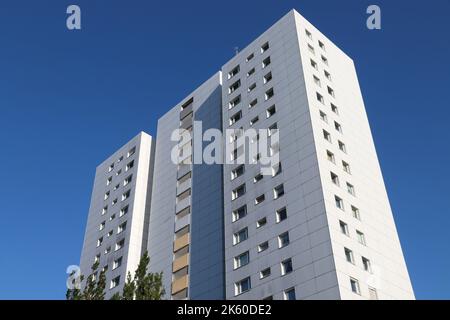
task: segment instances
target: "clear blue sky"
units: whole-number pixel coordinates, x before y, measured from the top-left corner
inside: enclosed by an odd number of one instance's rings
[[[235,45],[242,48],[294,7],[355,60],[367,110],[408,267],[417,298],[450,298],[450,212],[449,208],[450,154],[449,116],[450,50],[449,24],[450,2],[446,0],[424,1],[322,1],[318,0],[186,1],[38,0],[1,0],[0,5],[0,167],[1,232],[0,237],[0,298],[63,299],[65,292],[66,266],[78,264],[96,165],[141,130],[154,134],[157,119],[210,76],[233,55]],[[74,2],[82,9],[82,31],[70,32],[65,27],[66,7]],[[382,8],[382,31],[369,31],[365,26],[365,9],[374,2]]]

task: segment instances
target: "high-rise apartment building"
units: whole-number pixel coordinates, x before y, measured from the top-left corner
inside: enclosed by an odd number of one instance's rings
[[[151,202],[146,203],[138,238],[145,239],[136,254],[148,249],[151,258],[150,269],[156,272],[162,271],[167,298],[174,299],[415,299],[387,196],[353,62],[350,58],[297,12],[292,10],[224,65],[222,69],[162,117],[158,123],[153,176],[146,172],[148,184],[141,184],[141,188],[152,187],[141,191]],[[278,129],[277,138],[269,136],[267,147],[271,156],[276,155],[278,160],[264,173],[257,157],[242,163],[208,163],[196,161],[212,139],[208,135],[208,129],[244,129],[266,130],[269,134]],[[94,241],[103,234],[96,226],[103,222],[98,210],[107,204],[98,196],[110,189],[104,186],[97,187],[97,179],[104,180],[111,157],[97,173],[89,219],[82,259],[91,263],[104,248]],[[222,138],[221,153],[222,160],[235,158],[239,150],[235,148],[237,136]],[[177,144],[173,134],[176,129],[183,129],[190,133],[190,139]],[[110,256],[101,261],[114,263],[115,255]],[[246,142],[247,146],[258,141],[259,136]]]

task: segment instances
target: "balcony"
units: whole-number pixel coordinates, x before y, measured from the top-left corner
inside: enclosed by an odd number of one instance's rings
[[[172,270],[174,273],[179,270],[187,266],[189,262],[189,253],[186,253],[186,254],[173,261],[173,270]]]
[[[172,282],[172,295],[173,295],[187,288],[188,286],[188,279],[189,279],[188,275],[185,275],[177,279]]]
[[[182,236],[174,241],[174,247],[173,251],[175,252],[184,247],[188,245],[189,243],[190,238],[190,234],[188,233],[187,233]]]

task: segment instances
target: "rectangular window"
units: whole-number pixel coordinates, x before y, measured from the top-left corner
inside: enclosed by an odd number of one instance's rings
[[[240,69],[240,66],[238,65],[232,69],[228,74],[228,79],[230,79],[239,73]]]
[[[263,226],[267,224],[267,220],[265,216],[264,218],[259,219],[256,224],[257,228],[263,227]]]
[[[254,58],[254,54],[252,52],[248,57],[247,55],[246,62],[248,62]]]
[[[97,247],[101,246],[103,242],[103,237],[100,237],[97,241]]]
[[[339,123],[335,121],[334,124],[336,131],[340,132],[341,134],[342,132],[342,127]]]
[[[229,103],[229,109],[231,109],[238,105],[241,101],[241,96],[239,93],[239,95],[232,99]]]
[[[108,192],[106,192],[104,196],[104,200],[107,200],[109,198],[110,194],[109,190]]]
[[[101,212],[102,215],[106,214],[108,210],[108,206],[104,206],[102,210],[102,214]]]
[[[134,160],[132,161],[131,162],[127,164],[125,172],[126,171],[127,171],[134,167]]]
[[[310,31],[309,33],[309,31],[305,29],[305,33],[308,38],[312,39],[312,35]]]
[[[342,233],[347,236],[349,236],[348,226],[345,222],[341,221],[339,221],[340,228],[341,232]]]
[[[136,147],[134,147],[130,149],[127,154],[127,158],[128,158],[135,154],[136,150]]]
[[[254,118],[250,121],[250,126],[254,125],[257,121],[258,123],[259,117],[256,117]]]
[[[260,279],[263,279],[269,277],[271,274],[271,268],[265,268],[267,269],[262,269],[264,270],[260,271]]]
[[[237,269],[248,264],[249,262],[249,251],[246,251],[248,252],[243,253],[238,256],[234,258],[234,269]]]
[[[315,84],[319,86],[320,87],[321,87],[321,83],[319,78],[314,75],[313,76],[313,77]]]
[[[254,177],[253,182],[256,183],[262,180],[263,179],[263,175],[260,173],[259,173]]]
[[[287,232],[284,233],[278,236],[278,242],[279,248],[282,248],[288,245],[289,245],[290,240],[289,239],[289,233]]]
[[[121,217],[128,213],[129,207],[128,205],[124,207],[120,210],[119,215],[119,217]]]
[[[323,130],[323,135],[324,139],[331,143],[331,137],[330,133],[325,130]]]
[[[117,190],[120,186],[120,184],[117,184],[113,189],[113,191]]]
[[[322,95],[320,93],[316,92],[316,96],[317,100],[323,104],[324,104],[324,99]]]
[[[266,74],[263,78],[263,80],[264,84],[265,84],[272,80],[272,73],[270,72]]]
[[[323,111],[319,111],[320,119],[325,122],[327,123],[328,121],[327,116]]]
[[[321,58],[322,62],[327,65],[328,65],[328,59],[322,55]]]
[[[250,277],[248,277],[235,283],[235,294],[236,296],[246,292],[250,290],[251,288],[251,282]]]
[[[247,206],[245,205],[237,209],[232,212],[232,220],[233,222],[237,221],[241,219],[247,215]]]
[[[335,163],[335,159],[334,155],[331,151],[327,150],[327,158],[330,162]]]
[[[289,258],[281,262],[281,275],[285,275],[291,273],[293,271],[292,260],[293,259]]]
[[[356,232],[357,234],[357,238],[359,243],[365,246],[366,246],[366,241],[365,236],[362,232],[357,230]]]
[[[267,109],[266,112],[266,117],[269,118],[275,114],[276,113],[276,109],[275,105],[273,105]]]
[[[129,175],[124,181],[123,185],[125,186],[132,182],[132,175]]]
[[[234,168],[231,172],[231,180],[233,180],[242,175],[245,173],[245,166],[243,165],[239,165],[238,167]]]
[[[278,127],[276,122],[272,124],[268,129],[268,136],[270,136],[275,133],[277,132],[275,131],[279,128]]]
[[[119,259],[114,260],[112,269],[114,269],[112,270],[116,269],[121,266],[122,262],[122,257],[117,258]]]
[[[249,108],[250,108],[254,107],[257,103],[257,99],[252,100],[249,104]]]
[[[119,286],[120,282],[120,276],[118,276],[114,278],[111,281],[110,285],[110,289],[112,289],[118,286]]]
[[[248,228],[246,227],[235,233],[234,232],[233,239],[233,245],[239,244],[240,243],[246,240],[247,240],[248,236]]]
[[[247,77],[251,76],[255,71],[255,68],[250,69],[247,73]]]
[[[319,46],[322,50],[325,50],[325,45],[319,40],[318,42]]]
[[[131,190],[130,190],[126,191],[126,192],[122,194],[122,196],[121,200],[123,201],[129,198],[131,193]]]
[[[350,278],[350,283],[352,292],[357,294],[359,295],[361,294],[360,291],[359,281],[353,278]]]
[[[115,204],[117,204],[118,200],[116,197],[112,202],[113,207]]]
[[[285,289],[283,296],[284,294],[284,300],[296,300],[295,288],[291,288],[286,290]]]
[[[354,258],[353,253],[350,249],[346,248],[344,248],[345,255],[347,262],[354,264]]]
[[[262,68],[264,68],[268,66],[269,64],[270,66],[271,61],[270,56],[266,58],[265,58],[262,63]]]
[[[123,247],[125,243],[125,239],[124,239],[120,240],[120,241],[116,243],[115,247],[115,251],[117,251],[123,248]]]
[[[342,160],[342,164],[343,170],[349,174],[351,174],[350,167],[350,166],[347,162],[343,161]]]
[[[282,208],[277,210],[276,213],[276,222],[278,223],[283,221],[287,219],[287,211],[286,207],[284,207]]]
[[[261,47],[261,53],[262,53],[266,52],[269,48],[269,42],[264,43]]]
[[[232,116],[231,116],[229,120],[229,124],[232,125],[238,121],[242,118],[242,112],[240,111],[238,112]]]
[[[119,234],[125,231],[126,229],[127,222],[126,221],[122,223],[118,226],[117,234]]]
[[[274,199],[277,199],[283,196],[285,192],[284,191],[284,185],[282,184],[277,186],[273,189]]]
[[[100,231],[104,229],[106,224],[106,223],[104,220],[101,224],[100,222],[99,229]]]
[[[268,100],[274,96],[274,91],[272,87],[271,90],[270,88],[267,92],[266,90],[265,96],[265,100]]]
[[[112,180],[112,177],[109,177],[107,180],[106,184],[107,186],[111,184]]]
[[[249,86],[247,91],[249,92],[253,91],[256,87],[256,83],[254,83]]]
[[[335,95],[334,91],[331,87],[327,86],[327,88],[328,94],[329,94],[333,97],[335,97]]]
[[[273,167],[272,165],[272,177],[274,177],[278,175],[282,172],[282,167],[281,162],[277,164],[276,163]]]
[[[230,94],[236,91],[241,85],[241,81],[239,80],[235,81],[232,85],[230,85],[228,90],[229,94]]]
[[[338,107],[335,105],[331,103],[331,108],[334,113],[338,115],[339,115]]]
[[[377,291],[375,288],[369,287],[369,299],[372,300],[378,300],[378,296]]]
[[[342,210],[344,210],[344,206],[343,201],[340,197],[336,196],[335,197],[335,201],[336,207]]]
[[[355,190],[353,185],[347,182],[346,185],[347,185],[347,189],[348,193],[354,196],[355,196]]]
[[[339,179],[337,175],[332,172],[330,172],[331,179],[333,183],[334,184],[338,186],[339,186]]]
[[[324,70],[324,74],[326,78],[330,81],[331,81],[331,75],[328,71]]]
[[[232,191],[232,200],[234,200],[240,197],[245,194],[245,184],[243,184],[241,185]]]
[[[308,48],[311,53],[314,54],[315,54],[315,51],[313,46],[309,44],[308,43]]]
[[[362,257],[362,262],[364,270],[370,273],[372,273],[371,263],[370,260],[364,257]]]
[[[314,60],[310,59],[310,63],[313,68],[317,70],[318,68],[317,64]]]
[[[261,203],[265,200],[265,195],[263,194],[255,198],[255,205],[257,205]]]
[[[269,248],[269,244],[268,241],[266,241],[258,245],[258,252],[262,252],[268,249]]]
[[[111,247],[109,246],[105,249],[104,254],[106,254],[110,253],[111,249]]]
[[[353,206],[351,206],[352,214],[353,217],[359,220],[361,220],[360,218],[360,214],[359,209]]]
[[[340,141],[338,141],[338,143],[339,149],[345,153],[346,153],[346,147],[344,143]]]

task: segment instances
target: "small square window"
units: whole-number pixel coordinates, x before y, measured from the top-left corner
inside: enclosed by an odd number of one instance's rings
[[[245,186],[245,184],[243,184],[241,185],[232,191],[232,200],[234,200],[244,195],[246,191]]]
[[[104,200],[107,200],[109,198],[110,194],[109,190],[108,192],[106,192],[104,196]]]
[[[229,109],[231,109],[238,105],[241,101],[241,95],[238,95],[229,102]]]
[[[327,66],[328,64],[328,59],[322,55],[321,58],[324,64],[325,63]]]
[[[250,69],[247,73],[247,77],[250,77],[253,73],[254,75],[255,69],[255,68]]]
[[[360,214],[359,209],[353,206],[351,206],[352,214],[352,216],[358,220],[362,220],[360,218]]]
[[[320,40],[318,41],[319,47],[323,50],[325,50],[325,47],[324,42],[323,44]]]
[[[346,147],[344,143],[340,141],[338,141],[338,143],[339,149],[345,153],[346,153]]]
[[[347,182],[346,184],[348,193],[354,196],[355,196],[355,189],[353,185]]]
[[[242,118],[242,112],[240,111],[238,112],[232,116],[231,116],[229,120],[229,124],[232,125],[238,121]]]
[[[281,262],[281,274],[284,275],[291,273],[293,270],[292,261],[293,260],[289,258]]]
[[[107,180],[106,184],[107,186],[111,184],[112,180],[112,177],[109,177]]]
[[[269,277],[271,274],[271,268],[265,268],[267,269],[262,269],[264,270],[260,271],[260,279],[263,279]]]
[[[265,84],[272,80],[272,73],[270,72],[264,76],[263,79],[264,84]]]
[[[109,166],[108,171],[109,172],[111,172],[114,168],[114,163],[113,163]]]
[[[233,245],[239,244],[240,243],[248,239],[248,228],[246,227],[239,231],[235,233],[234,232],[233,239]]]
[[[364,270],[370,273],[372,273],[372,269],[370,260],[364,257],[362,257],[362,262]]]
[[[317,64],[314,60],[310,59],[310,63],[313,68],[317,70],[318,68]]]
[[[279,248],[282,248],[288,245],[289,245],[290,242],[289,237],[289,233],[287,232],[284,233],[278,236],[278,242]]]
[[[261,47],[261,53],[262,53],[266,52],[269,48],[269,42],[264,43]]]
[[[335,197],[335,201],[336,207],[342,210],[344,210],[344,206],[343,201],[340,197],[336,196]]]
[[[346,173],[351,174],[350,167],[350,166],[347,162],[343,161],[342,160],[342,165],[343,169]]]
[[[329,94],[333,97],[335,97],[335,95],[334,91],[331,87],[327,86],[327,90]]]
[[[314,75],[313,76],[314,81],[317,86],[321,87],[321,83],[319,78]]]
[[[269,118],[275,114],[276,113],[276,109],[275,105],[273,105],[267,109],[266,112],[266,117]]]
[[[331,151],[327,150],[327,158],[330,162],[335,163],[335,157],[333,153]]]
[[[104,206],[102,210],[102,214],[101,212],[102,215],[106,214],[108,210],[108,206]]]
[[[104,229],[106,224],[106,223],[104,220],[101,224],[100,222],[99,229],[100,231]]]
[[[112,269],[114,270],[115,269],[119,268],[122,264],[122,257],[117,258],[119,259],[114,260]]]
[[[337,175],[335,173],[331,172],[330,173],[331,179],[333,183],[334,184],[338,186],[340,185],[339,183],[339,179]]]
[[[246,265],[249,263],[249,251],[247,251],[234,258],[234,269],[237,269]]]
[[[129,207],[128,205],[124,207],[120,210],[119,217],[121,217],[128,213]]]
[[[327,123],[328,121],[327,116],[323,111],[319,111],[319,113],[321,120]]]
[[[323,104],[324,104],[324,99],[322,95],[320,93],[316,92],[316,97],[319,102]]]
[[[254,177],[253,182],[256,183],[262,180],[263,179],[263,175],[260,173],[259,173]]]
[[[262,252],[268,249],[269,248],[269,244],[268,241],[266,241],[264,242],[259,245],[258,246],[258,252]]]
[[[240,69],[240,66],[238,65],[232,69],[228,74],[228,79],[230,79],[239,73]]]
[[[344,248],[344,251],[347,262],[354,264],[354,257],[353,253],[350,249],[346,248]]]
[[[315,54],[315,51],[313,46],[309,44],[308,45],[308,50],[313,54]]]
[[[331,75],[328,71],[324,70],[324,74],[326,78],[330,81],[331,81]]]
[[[247,215],[247,206],[245,205],[237,209],[232,212],[232,220],[233,222],[237,221],[241,219]]]
[[[339,221],[340,228],[341,232],[342,233],[347,236],[349,236],[348,226],[345,222],[341,221]]]
[[[323,135],[324,139],[331,143],[331,137],[330,133],[325,130],[323,130]]]
[[[336,131],[340,132],[341,134],[342,132],[342,127],[339,123],[335,121],[334,124]]]
[[[126,229],[127,222],[126,221],[122,223],[118,226],[117,234],[119,234],[125,231]]]
[[[305,29],[305,33],[308,38],[312,39],[312,35],[311,32]]]
[[[269,64],[270,66],[271,60],[270,56],[266,58],[265,58],[262,63],[262,68],[264,68],[268,66]]]
[[[281,222],[287,219],[287,211],[286,207],[284,207],[282,208],[277,210],[276,213],[276,219],[277,223]]]
[[[277,186],[273,189],[274,199],[277,199],[283,196],[284,194],[285,193],[283,184]]]
[[[356,232],[357,234],[357,238],[359,243],[365,246],[366,246],[366,241],[365,236],[362,232],[357,230]]]
[[[120,276],[118,276],[114,278],[111,281],[110,285],[110,289],[112,289],[118,286],[119,286],[120,282]]]
[[[360,290],[359,281],[353,278],[350,278],[350,283],[352,292],[359,295],[361,294]]]
[[[239,165],[238,167],[234,168],[231,172],[231,180],[233,180],[238,177],[244,174],[245,172],[245,166],[243,165]]]
[[[270,89],[265,92],[265,100],[268,100],[274,96],[274,92],[273,88]]]
[[[130,190],[126,191],[126,192],[122,194],[122,196],[121,200],[124,201],[130,197],[131,191],[132,190]]]
[[[236,296],[246,292],[250,290],[251,288],[251,284],[250,277],[248,277],[235,283],[235,294]]]
[[[256,99],[252,100],[249,104],[249,108],[251,108],[255,106],[257,103],[258,101],[259,100]]]
[[[248,57],[247,55],[246,62],[248,62],[254,58],[254,54],[252,52]]]
[[[121,239],[123,240],[118,241],[115,246],[115,251],[117,251],[123,248],[125,243],[125,239]]]
[[[229,94],[230,94],[236,91],[241,85],[241,81],[239,80],[235,81],[232,85],[230,85],[228,90]]]
[[[255,198],[255,205],[257,205],[261,203],[265,200],[265,195],[263,194]]]
[[[256,83],[251,84],[248,88],[248,92],[249,92],[253,91],[256,87]]]
[[[253,126],[257,121],[258,123],[259,117],[256,117],[251,120],[250,121],[250,126]]]
[[[127,158],[128,158],[135,154],[136,150],[136,147],[134,147],[130,149],[127,154]]]
[[[127,164],[126,168],[126,172],[127,171],[134,167],[134,160],[132,161],[131,162]]]
[[[286,290],[285,289],[283,296],[284,294],[284,300],[296,300],[295,288],[291,288]]]

